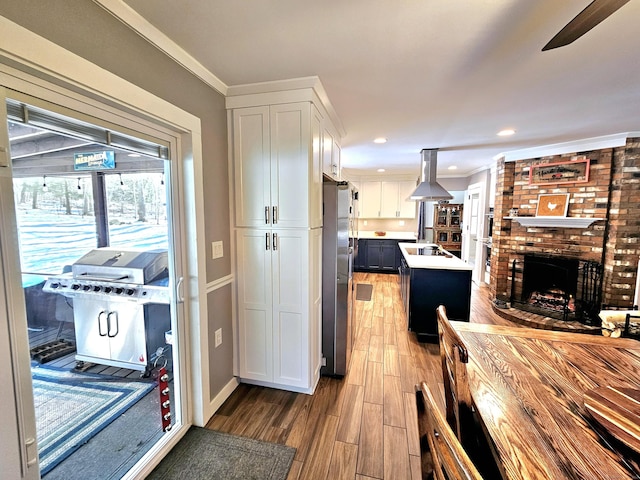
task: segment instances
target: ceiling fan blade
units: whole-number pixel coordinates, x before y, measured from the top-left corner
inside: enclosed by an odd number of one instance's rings
[[[630,0],[594,0],[547,43],[541,50],[544,51],[564,46],[574,41],[586,33],[613,13],[625,4]]]

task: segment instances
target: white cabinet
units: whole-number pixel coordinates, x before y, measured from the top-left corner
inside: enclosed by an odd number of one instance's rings
[[[74,308],[77,312],[81,312],[81,320],[75,322],[75,328],[77,339],[77,360],[140,370],[144,370],[148,363],[146,342],[145,313],[142,308],[129,308],[123,307],[123,303],[115,301],[96,302],[92,299],[79,297],[74,299]]]
[[[228,100],[230,139],[232,146],[231,168],[233,209],[232,217],[235,221],[234,263],[236,280],[235,299],[238,331],[236,356],[238,377],[244,382],[307,393],[312,393],[318,381],[321,364],[321,325],[322,293],[321,286],[323,161],[325,157],[334,159],[338,138],[335,134],[325,150],[326,131],[333,131],[324,109],[313,100],[287,103],[284,98],[300,98],[301,92],[278,92],[264,96],[236,96]],[[253,100],[276,99],[274,103],[253,106]]]
[[[377,218],[381,217],[381,182],[377,181],[362,181],[359,197],[359,206],[361,214],[361,218]]]
[[[395,218],[399,216],[398,205],[398,182],[383,181],[381,184],[381,193],[380,216],[383,218]]]
[[[417,181],[400,181],[398,184],[398,217],[403,218],[415,218],[417,210],[417,202],[409,199],[417,187]]]
[[[325,175],[335,180],[340,180],[340,161],[341,149],[335,133],[329,128],[327,123],[325,122],[323,130],[322,143],[322,170]]]
[[[237,227],[319,227],[322,221],[321,202],[321,182],[319,156],[315,150],[317,139],[311,136],[320,134],[312,129],[312,105],[306,101],[286,104],[240,108],[232,110],[234,191],[235,221]]]
[[[362,218],[415,218],[416,214],[416,201],[407,200],[416,187],[416,182],[408,180],[406,181],[365,181],[361,183],[360,209]]]
[[[237,277],[240,377],[244,380],[280,385],[300,391],[307,391],[315,385],[314,377],[320,366],[319,335],[321,301],[320,284],[320,246],[321,230],[281,229],[236,229]]]

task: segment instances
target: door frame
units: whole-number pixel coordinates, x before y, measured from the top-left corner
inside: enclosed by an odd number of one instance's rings
[[[486,186],[484,181],[468,185],[465,195],[463,217],[463,235],[462,259],[468,263],[470,254],[471,242],[471,217],[472,213],[471,204],[471,196],[478,193],[478,218],[476,231],[474,232],[477,238],[475,252],[475,260],[472,273],[472,280],[479,285],[482,281],[484,270],[484,265],[482,259],[482,241],[484,230],[484,215],[486,204]]]
[[[174,229],[182,234],[176,236],[175,253],[177,266],[182,268],[175,273],[185,279],[184,285],[175,285],[175,295],[183,300],[184,320],[175,334],[182,340],[179,354],[181,401],[176,407],[181,409],[183,425],[161,439],[124,478],[143,478],[178,441],[191,424],[204,425],[209,413],[209,362],[206,341],[207,337],[207,302],[199,302],[199,298],[206,298],[206,291],[203,196],[202,173],[201,127],[199,118],[187,112],[12,22],[0,15],[0,86],[101,118],[168,141],[171,145],[171,158],[178,160],[171,165],[175,180],[171,193],[173,209],[181,213],[173,219]],[[7,320],[7,327],[0,326],[0,342],[9,341],[12,348],[18,351],[12,355],[9,379],[15,389],[12,393],[17,412],[17,424],[0,427],[0,433],[8,439],[20,438],[16,451],[20,451],[19,457],[2,458],[4,467],[23,473],[20,478],[38,478],[37,468],[27,467],[25,440],[35,428],[34,418],[30,377],[18,370],[28,352],[26,333],[14,332]],[[19,277],[9,278],[5,269],[0,287],[2,314],[19,304],[21,289],[16,287]],[[0,266],[10,258],[11,251],[5,239],[1,239]],[[0,166],[0,177],[10,174],[10,167]],[[25,408],[25,394],[32,400]]]
[[[20,274],[19,257],[15,254],[18,250],[14,212],[9,207],[13,207],[12,186],[12,175],[8,150],[9,142],[6,124],[6,105],[4,101],[6,89],[0,84],[0,119],[5,125],[0,127],[0,322],[0,360],[5,366],[2,382],[6,389],[0,397],[0,403],[6,418],[16,418],[15,422],[4,422],[0,430],[3,439],[1,461],[3,473],[9,478],[40,479],[36,439],[35,411],[33,407],[33,399],[27,326],[26,321],[18,322],[10,319],[19,318],[26,319],[26,311],[23,289],[17,285]]]

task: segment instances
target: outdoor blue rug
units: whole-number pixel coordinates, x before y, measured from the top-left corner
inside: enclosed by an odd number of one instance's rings
[[[45,475],[52,469],[147,394],[155,385],[154,383],[130,381],[117,377],[87,374],[78,374],[65,370],[40,365],[32,368],[32,374],[38,447],[41,475]]]

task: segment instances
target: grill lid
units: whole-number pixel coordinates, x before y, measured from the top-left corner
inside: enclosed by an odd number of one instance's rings
[[[73,277],[93,280],[142,284],[148,284],[162,274],[168,267],[168,258],[166,250],[147,250],[143,251],[129,250],[124,250],[108,247],[91,250],[72,265]]]

